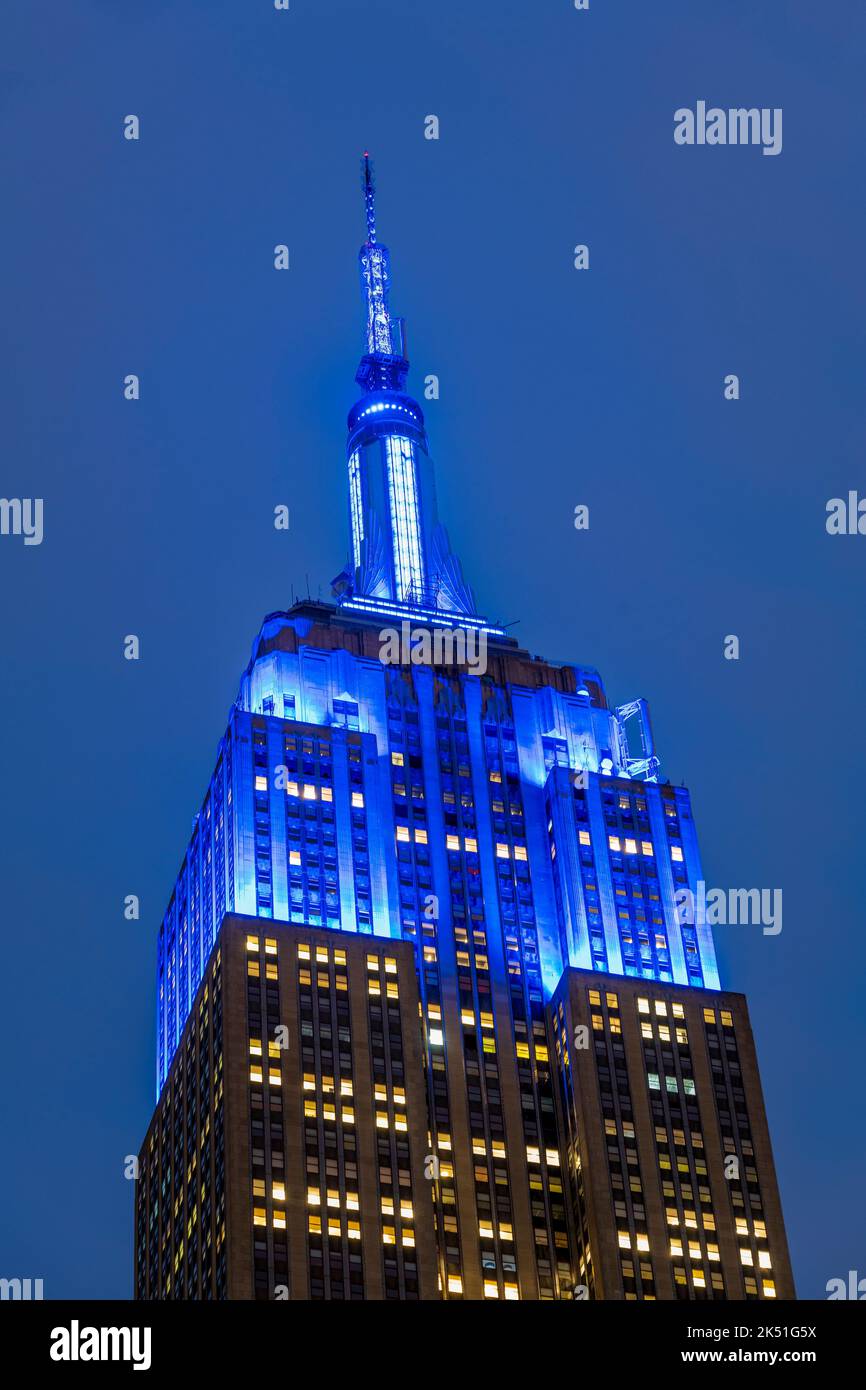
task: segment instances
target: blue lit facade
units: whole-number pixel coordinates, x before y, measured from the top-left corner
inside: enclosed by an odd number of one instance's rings
[[[161,1088],[225,912],[415,942],[429,1056],[463,1045],[441,1025],[443,998],[452,987],[461,1018],[471,1015],[487,1030],[493,995],[508,995],[512,1038],[528,1037],[567,966],[709,989],[720,985],[709,931],[678,922],[674,895],[703,877],[688,794],[661,781],[644,701],[610,708],[600,676],[593,668],[540,662],[480,614],[439,519],[422,408],[404,390],[409,369],[403,325],[390,314],[390,253],[377,241],[372,176],[365,160],[367,237],[359,255],[365,311],[364,353],[356,378],[362,394],[348,416],[347,465],[349,560],[334,584],[334,604],[305,602],[267,617],[256,639],[159,936],[157,1089]],[[379,659],[379,633],[407,618],[416,626],[480,628],[487,634],[488,674],[476,677],[461,669],[386,665]],[[526,1145],[534,1151],[549,1130],[546,1103],[536,1087],[525,1098]],[[449,1080],[438,1084],[433,1060],[432,1128],[450,1128]],[[556,1230],[549,1210],[551,1282],[556,1280]],[[488,1087],[498,1046],[492,1021],[493,1047],[484,1049]]]

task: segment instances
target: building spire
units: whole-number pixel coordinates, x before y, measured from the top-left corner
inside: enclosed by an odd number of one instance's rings
[[[376,241],[375,218],[375,186],[372,167],[368,151],[365,151],[363,157],[363,172],[367,227],[367,244],[373,246]]]
[[[403,390],[409,367],[405,354],[403,321],[391,315],[388,304],[391,277],[389,249],[377,241],[374,174],[369,152],[363,154],[362,185],[364,193],[367,236],[359,254],[361,281],[366,310],[365,351],[355,379],[368,392],[380,389]]]
[[[488,626],[476,612],[474,598],[438,517],[434,481],[422,408],[405,390],[409,368],[403,322],[388,309],[391,278],[389,249],[377,239],[374,173],[368,150],[362,155],[361,180],[365,206],[366,238],[358,253],[365,308],[364,352],[355,378],[363,393],[349,413],[347,449],[351,550],[348,566],[334,581],[334,590],[344,608],[391,618],[408,615],[480,628]]]

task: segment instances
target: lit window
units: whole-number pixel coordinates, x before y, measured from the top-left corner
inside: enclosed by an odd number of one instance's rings
[[[671,845],[671,857],[674,862],[683,862],[683,855],[682,848],[677,845]]]
[[[258,774],[255,778],[255,791],[266,791],[268,786],[267,779],[265,775]]]

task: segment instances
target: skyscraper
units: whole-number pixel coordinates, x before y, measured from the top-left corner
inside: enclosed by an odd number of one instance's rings
[[[749,1023],[741,996],[720,993],[711,931],[683,907],[703,879],[688,793],[662,780],[644,700],[610,706],[598,671],[538,659],[480,613],[439,516],[423,411],[408,392],[405,326],[390,310],[391,254],[378,239],[371,166],[364,156],[366,238],[359,254],[366,328],[347,440],[349,556],[328,604],[306,600],[264,619],[159,933],[157,1108],[141,1153],[136,1220],[136,1296],[151,1298],[756,1298],[794,1295]]]

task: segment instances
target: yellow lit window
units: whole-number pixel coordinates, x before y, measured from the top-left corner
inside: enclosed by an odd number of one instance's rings
[[[540,1062],[549,1062],[549,1057],[548,1050],[545,1044],[536,1043],[535,1048],[536,1060]]]
[[[762,1291],[765,1298],[775,1298],[776,1296],[775,1283],[771,1280],[762,1280]]]
[[[321,1217],[316,1214],[310,1214],[308,1217],[308,1229],[311,1234],[320,1234],[322,1229],[321,1224]]]
[[[273,1215],[273,1227],[276,1229],[286,1229],[286,1215],[284,1210],[276,1210],[275,1208]]]
[[[716,1020],[715,1010],[706,1007],[703,1012],[704,1022],[715,1024]]]
[[[410,837],[408,827],[403,825],[398,825],[396,831],[396,837],[399,842],[408,842]]]
[[[259,1065],[252,1065],[250,1068],[250,1074],[249,1078],[251,1082],[261,1084],[263,1077],[262,1067]]]
[[[519,1294],[518,1285],[513,1282],[506,1282],[504,1285],[504,1296],[507,1301],[519,1301]]]
[[[253,1216],[254,1226],[266,1226],[266,1212],[264,1208],[259,1207],[255,1207],[253,1211]]]
[[[360,1223],[356,1220],[350,1219],[347,1223],[347,1234],[349,1239],[360,1240],[361,1236],[360,1227]]]
[[[621,844],[620,837],[611,835],[609,837],[609,847],[612,852],[621,852]]]
[[[270,1086],[281,1086],[282,1080],[281,1072],[276,1069],[269,1069],[268,1078]]]
[[[274,980],[278,979],[278,966],[274,963],[266,963],[266,978],[270,980]]]
[[[484,1298],[499,1298],[499,1290],[496,1281],[492,1280],[485,1280],[483,1284],[483,1288]]]
[[[292,866],[300,866],[301,862],[301,856],[299,851],[293,850],[289,850],[289,864]]]
[[[261,1040],[251,1038],[249,1044],[249,1051],[251,1056],[262,1056],[262,1045]]]
[[[297,949],[299,959],[310,960],[310,948],[308,944],[299,944]]]
[[[364,796],[362,792],[356,791],[352,791],[351,805],[356,808],[362,808],[364,805]]]
[[[649,1000],[645,998],[638,998],[637,1005],[638,1003],[638,1012],[641,1014],[649,1014],[650,1012]]]
[[[282,1202],[286,1200],[286,1193],[284,1183],[274,1182],[272,1189],[272,1200]]]
[[[510,857],[508,844],[504,842],[497,842],[496,847],[496,857],[502,859]]]
[[[451,851],[458,851],[460,847],[459,837],[455,834],[448,834],[446,837],[446,848]]]
[[[248,952],[258,952],[259,948],[259,941],[257,937],[250,935],[248,935],[246,939],[246,948]]]
[[[255,978],[259,978],[260,974],[260,968],[258,960],[249,959],[247,963],[247,968],[248,976]]]
[[[584,830],[579,830],[579,843],[582,845],[591,845],[591,838],[589,833]]]
[[[458,1275],[449,1274],[447,1280],[447,1286],[448,1292],[455,1293],[462,1293],[463,1286],[461,1277]]]
[[[395,1233],[395,1227],[386,1225],[383,1228],[382,1234],[383,1244],[390,1245],[396,1244]]]

